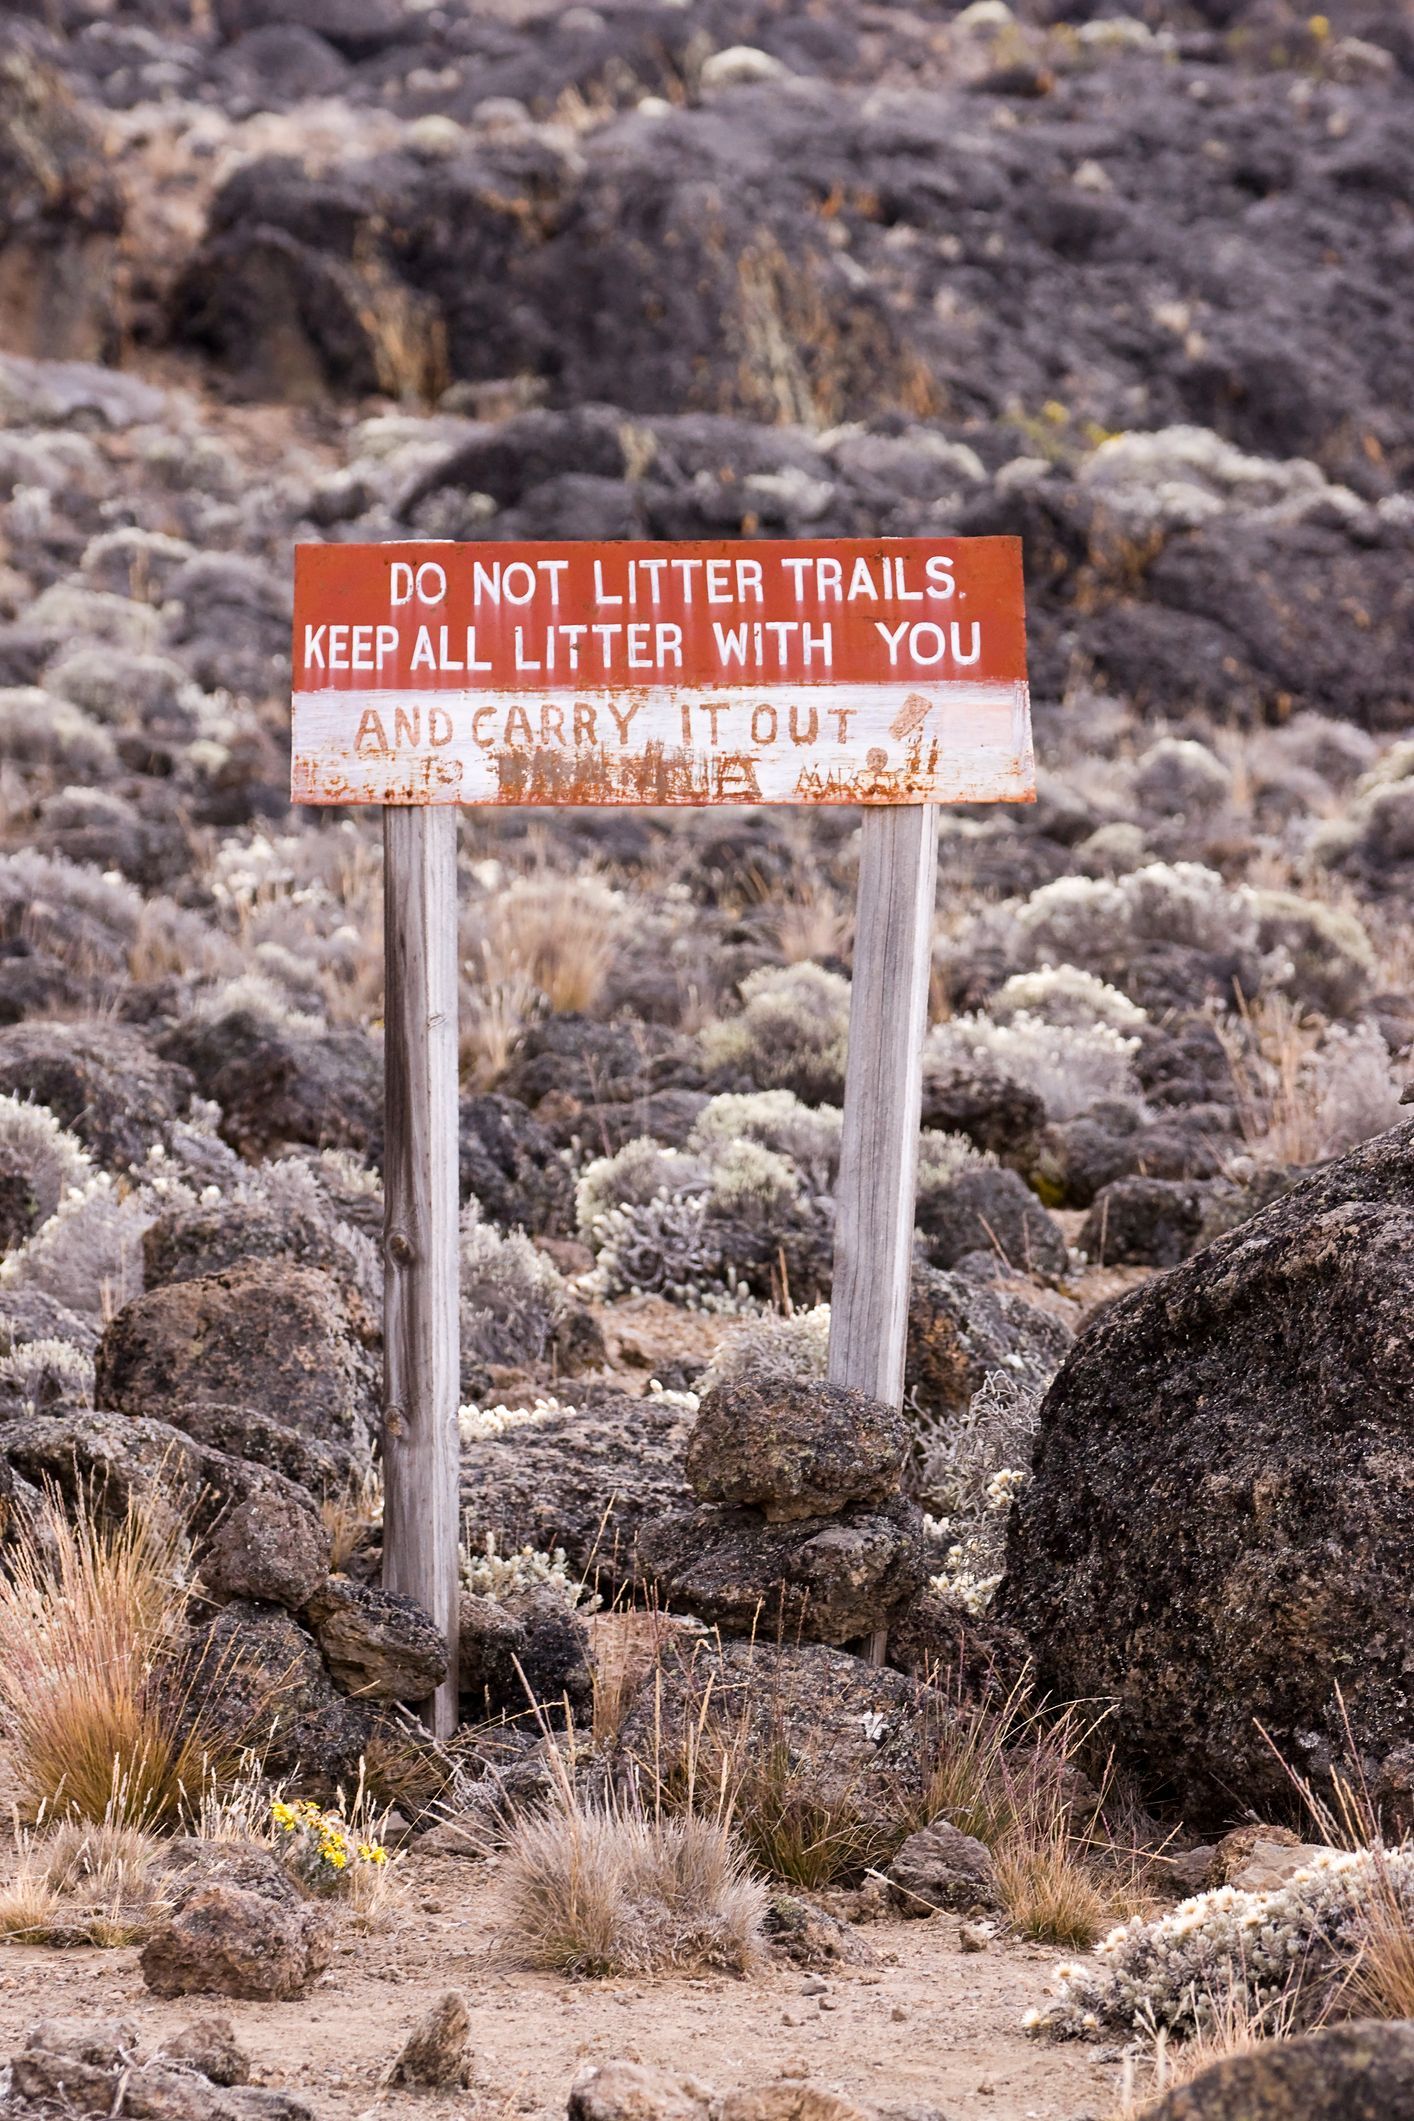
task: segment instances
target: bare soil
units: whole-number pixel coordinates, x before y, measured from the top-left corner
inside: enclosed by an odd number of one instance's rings
[[[573,1983],[513,1967],[497,1934],[491,1874],[479,1863],[412,1853],[401,1868],[409,1900],[380,1935],[344,1937],[329,1969],[306,1998],[294,2002],[157,2001],[144,1988],[136,1948],[63,1950],[10,1945],[0,1952],[0,2053],[9,2053],[40,2016],[127,2016],[153,2041],[206,2009],[228,2013],[261,2081],[305,2095],[322,2121],[524,2115],[560,2121],[571,2081],[585,2064],[625,2058],[697,2076],[719,2091],[799,2074],[883,2109],[928,2108],[952,2121],[1100,2121],[1116,2103],[1117,2067],[1088,2046],[1035,2043],[1020,2030],[1023,2012],[1045,1992],[1055,1951],[997,1940],[983,1953],[962,1953],[955,1917],[873,1925],[859,1931],[871,1961],[831,1972],[823,1996],[804,1993],[817,1978],[777,1964],[752,1977]],[[417,2019],[448,1987],[463,1991],[470,2006],[474,2068],[468,2092],[442,2094],[383,2090],[380,2080]]]

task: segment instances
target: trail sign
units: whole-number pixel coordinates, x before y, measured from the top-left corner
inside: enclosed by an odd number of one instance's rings
[[[1019,541],[942,538],[689,543],[321,545],[296,549],[292,793],[297,804],[384,805],[386,1001],[384,1583],[419,1599],[448,1637],[451,1666],[428,1711],[435,1732],[454,1729],[459,1588],[456,805],[852,804],[864,807],[829,1353],[831,1379],[901,1402],[940,803],[1034,798]]]
[[[306,546],[296,552],[293,796],[306,803],[510,804],[905,803],[1029,798],[1032,782],[1019,541],[991,538],[684,544]]]

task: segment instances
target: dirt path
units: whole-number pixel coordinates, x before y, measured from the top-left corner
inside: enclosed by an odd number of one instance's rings
[[[929,2109],[951,2121],[1100,2121],[1114,2103],[1117,2069],[1084,2046],[1034,2044],[1020,2032],[1021,2013],[1044,1992],[1054,1951],[996,1943],[982,1955],[960,1953],[955,1919],[882,1924],[861,1930],[874,1962],[832,1973],[823,1998],[803,1993],[811,1977],[785,1966],[753,1978],[574,1984],[509,1968],[497,1946],[487,1872],[453,1858],[411,1857],[404,1871],[410,1901],[382,1935],[345,1937],[327,1974],[305,2000],[289,2003],[157,2002],[143,1988],[136,1949],[59,1951],[13,1946],[0,1951],[0,2055],[42,2015],[129,2015],[149,2037],[175,2029],[202,2008],[227,2009],[262,2081],[304,2094],[323,2121],[478,2115],[492,2121],[523,2114],[561,2121],[570,2080],[586,2062],[628,2058],[697,2075],[719,2091],[800,2073],[883,2108]],[[418,2016],[449,1986],[463,1990],[471,2007],[475,2079],[468,2095],[383,2094],[378,2079]]]

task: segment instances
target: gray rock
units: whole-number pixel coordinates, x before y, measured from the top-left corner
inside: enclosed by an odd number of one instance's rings
[[[613,2061],[585,2066],[573,2081],[568,2096],[567,2121],[707,2121],[717,2105],[709,2087],[695,2078],[673,2074],[639,2062]]]
[[[1077,1240],[1077,1249],[1095,1264],[1137,1264],[1164,1267],[1176,1265],[1200,1245],[1213,1188],[1203,1182],[1162,1179],[1135,1175],[1119,1178],[1099,1190]]]
[[[1414,2121],[1414,2024],[1398,2021],[1337,2024],[1300,2037],[1263,2042],[1250,2052],[1231,2055],[1209,2065],[1186,2083],[1165,2094],[1148,2110],[1152,2121],[1294,2121]]]
[[[173,1509],[199,1532],[211,1529],[221,1510],[261,1498],[277,1506],[313,1511],[313,1497],[276,1471],[251,1464],[199,1443],[162,1421],[82,1409],[49,1415],[31,1415],[0,1425],[0,1448],[11,1467],[34,1486],[54,1485],[69,1501],[89,1495],[116,1519],[132,1506]]]
[[[354,1450],[366,1449],[376,1415],[377,1381],[369,1351],[355,1330],[337,1284],[320,1271],[283,1262],[247,1261],[224,1272],[150,1291],[122,1308],[105,1331],[98,1350],[96,1395],[101,1405],[134,1413],[161,1413],[167,1404],[198,1400],[240,1403],[284,1420],[295,1431]]]
[[[772,1526],[752,1511],[704,1507],[660,1520],[644,1530],[639,1543],[639,1567],[674,1606],[729,1632],[781,1634],[787,1638],[834,1645],[855,1641],[889,1622],[918,1593],[926,1573],[919,1513],[915,1505],[899,1500],[885,1505],[857,1504],[831,1516]]]
[[[948,1184],[928,1191],[919,1201],[916,1219],[928,1261],[937,1268],[950,1268],[971,1251],[985,1250],[997,1253],[1019,1272],[1052,1276],[1064,1272],[1067,1255],[1062,1231],[1021,1178],[1010,1169],[983,1166],[965,1170]]]
[[[272,2000],[301,1996],[327,1964],[332,1943],[327,1918],[300,1896],[276,1854],[247,1844],[200,1843],[188,1840],[175,1843],[168,1859],[170,1907],[144,1944],[140,1964],[146,1986],[157,1996],[214,1993],[245,1999]]]
[[[990,1372],[1015,1366],[1012,1357],[1047,1371],[1061,1360],[1073,1337],[1064,1323],[1014,1291],[981,1283],[972,1277],[916,1264],[911,1279],[906,1366],[906,1395],[930,1421],[944,1421],[964,1411]]]
[[[421,2089],[453,2089],[466,2085],[470,2069],[469,2043],[470,2021],[466,2000],[459,1992],[449,1991],[442,1995],[416,2026],[389,2071],[388,2084]]]
[[[250,2081],[251,2058],[238,2041],[230,2018],[212,2013],[195,2019],[162,2040],[160,2058],[197,2071],[211,2082],[223,2086],[245,2085]]]
[[[923,1916],[930,1910],[944,1910],[963,1913],[997,1906],[997,1890],[992,1855],[984,1843],[940,1818],[907,1838],[889,1864],[888,1873],[899,1912],[906,1916]]]
[[[881,1502],[897,1492],[909,1433],[900,1411],[863,1393],[820,1380],[781,1378],[758,1382],[748,1377],[722,1384],[704,1396],[688,1441],[685,1471],[695,1494],[703,1501],[760,1508],[770,1524],[820,1518],[855,1502]]]
[[[278,1604],[296,1611],[306,1604],[326,1580],[329,1570],[330,1536],[319,1518],[309,1511],[287,1501],[271,1498],[240,1503],[223,1519],[202,1558],[201,1575],[208,1589],[220,1596]]]
[[[124,1024],[106,1021],[29,1022],[0,1027],[0,1090],[47,1106],[60,1121],[78,1135],[101,1165],[117,1173],[144,1159],[152,1145],[165,1140],[175,1121],[188,1110],[194,1081],[186,1070],[155,1057],[138,1033]]]
[[[447,1675],[448,1647],[432,1620],[412,1598],[334,1576],[310,1600],[305,1612],[337,1684],[349,1694],[363,1701],[420,1701],[428,1697]]]
[[[264,1761],[270,1774],[298,1780],[301,1793],[332,1802],[339,1788],[354,1787],[376,1721],[373,1707],[349,1699],[334,1684],[312,1637],[281,1607],[236,1599],[190,1630],[185,1650],[194,1698],[214,1691],[231,1726],[267,1748]]]

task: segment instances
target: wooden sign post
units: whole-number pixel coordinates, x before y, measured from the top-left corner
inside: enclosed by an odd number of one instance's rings
[[[385,805],[387,1117],[385,1155],[385,1583],[420,1600],[448,1635],[453,1669],[426,1713],[438,1733],[450,1732],[456,1717],[458,1294],[455,811],[457,805],[851,804],[864,807],[829,1360],[830,1378],[901,1403],[939,803],[1034,799],[1019,541],[936,539],[677,544],[303,545],[296,553],[292,797],[297,804]]]

